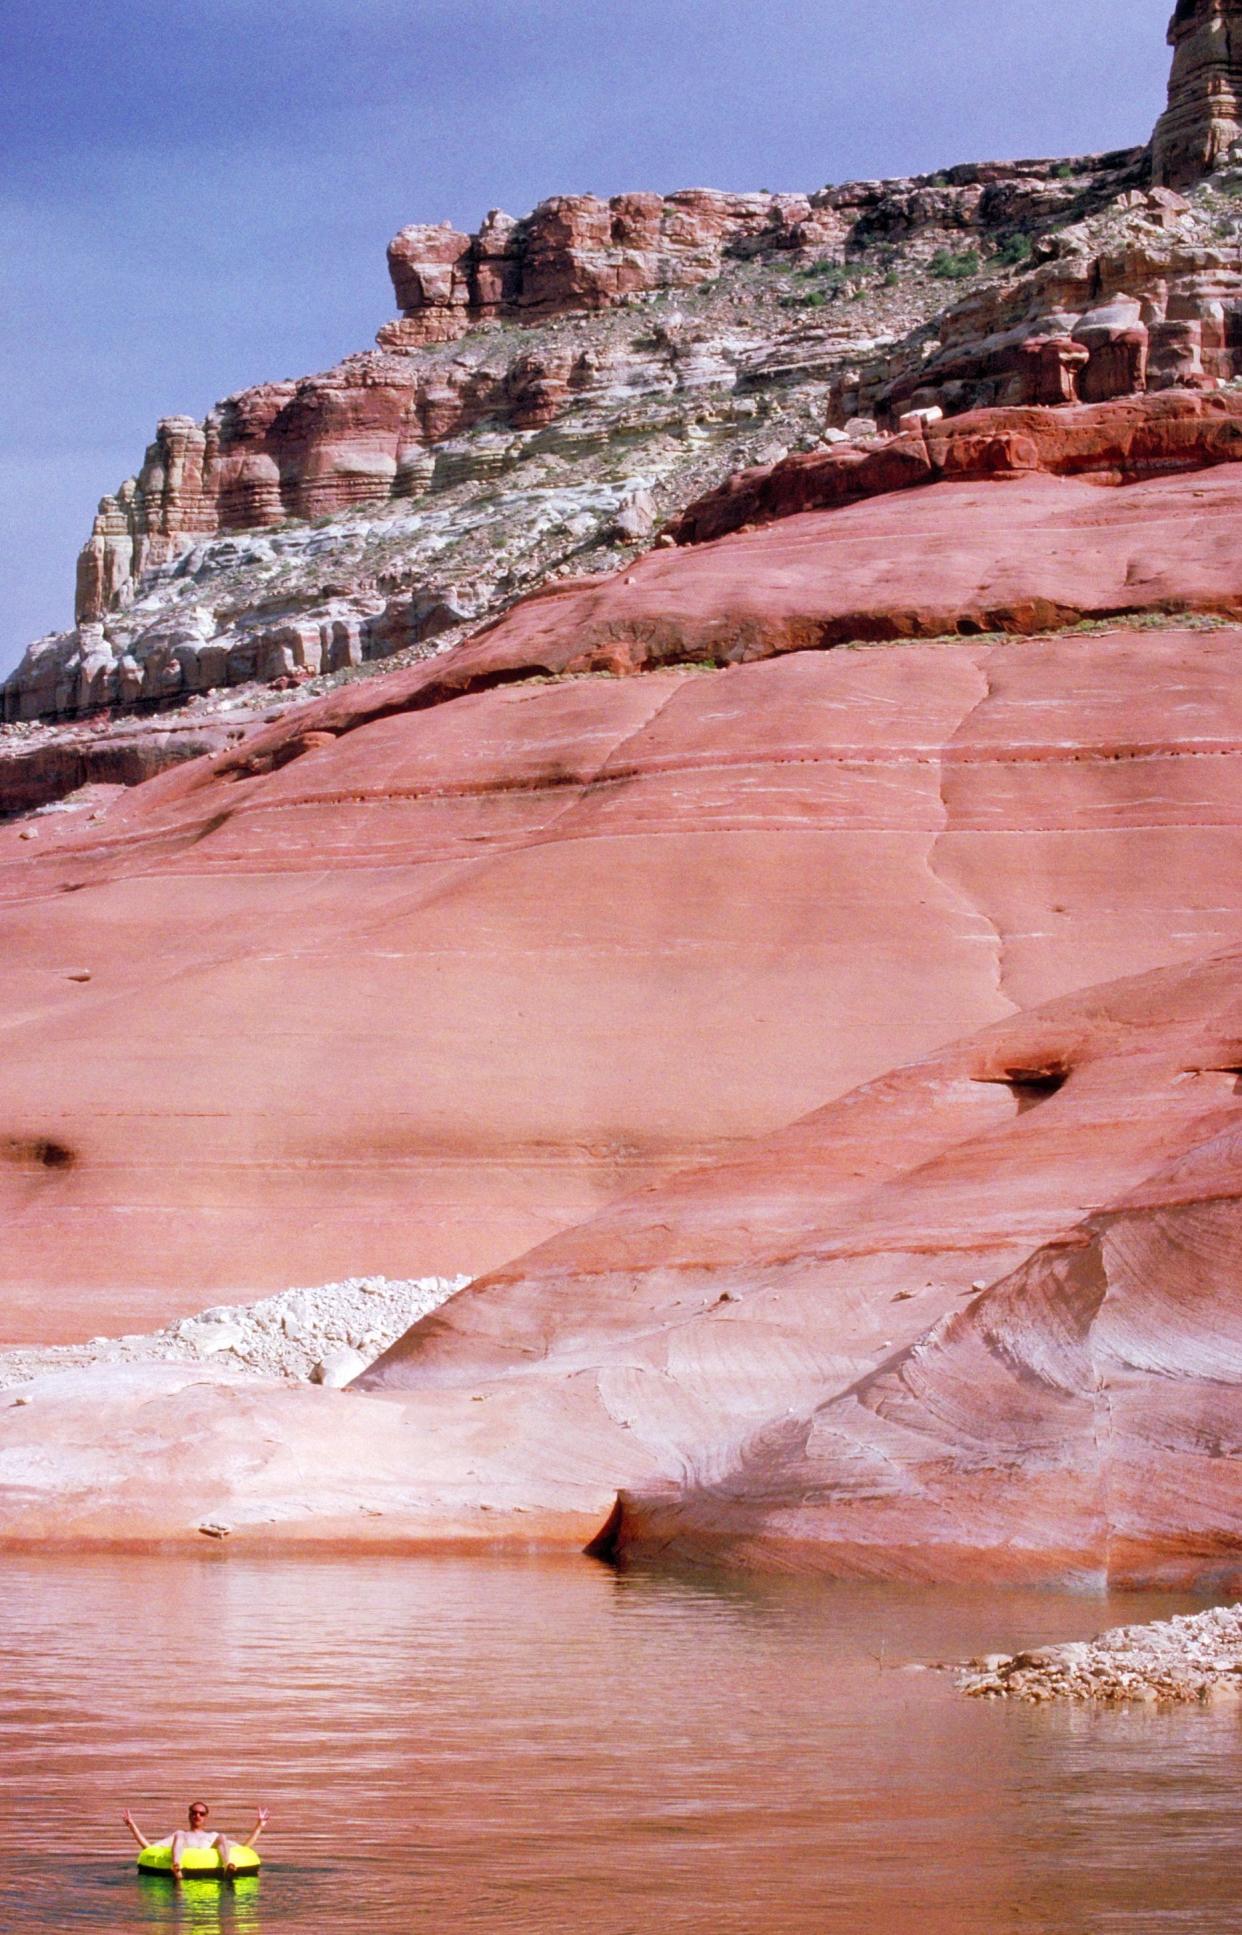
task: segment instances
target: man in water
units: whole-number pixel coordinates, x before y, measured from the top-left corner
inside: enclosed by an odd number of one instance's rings
[[[213,1833],[206,1825],[209,1810],[207,1804],[200,1801],[188,1805],[188,1828],[178,1830],[172,1835],[170,1845],[172,1858],[171,1872],[175,1878],[180,1878],[182,1853],[188,1848],[205,1849],[214,1848],[218,1851],[224,1872],[228,1875],[235,1874],[238,1846],[222,1833]],[[131,1812],[127,1809],[122,1819],[141,1849],[152,1845],[139,1828]],[[267,1808],[259,1808],[248,1845],[254,1847],[269,1817]]]

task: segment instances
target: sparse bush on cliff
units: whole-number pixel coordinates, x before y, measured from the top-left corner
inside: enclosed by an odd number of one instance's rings
[[[938,279],[951,280],[964,280],[979,275],[981,268],[981,259],[977,250],[972,248],[956,254],[945,248],[941,248],[933,256],[929,264],[929,273]]]
[[[1016,232],[1005,239],[997,253],[997,261],[1007,267],[1019,267],[1029,262],[1033,254],[1034,245],[1030,236],[1023,232]]]

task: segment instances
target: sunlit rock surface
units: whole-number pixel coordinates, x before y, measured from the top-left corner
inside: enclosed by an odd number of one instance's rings
[[[1237,1307],[1239,962],[1237,951],[1091,990],[999,1024],[862,1089],[719,1162],[620,1204],[458,1295],[417,1326],[350,1392],[290,1391],[173,1366],[106,1367],[33,1380],[0,1405],[0,1541],[134,1542],[225,1537],[247,1544],[594,1546],[612,1560],[741,1565],[913,1580],[1049,1579],[1223,1588],[1242,1582],[1242,1532],[1235,1475],[1242,1379]]]
[[[1058,232],[1109,207],[1144,175],[1145,155],[1139,150],[1071,161],[966,164],[935,176],[841,185],[805,195],[676,194],[554,198],[520,221],[494,213],[473,238],[439,226],[404,229],[389,254],[402,316],[379,332],[379,346],[318,374],[258,384],[222,400],[200,424],[180,414],[163,418],[137,472],[103,500],[78,564],[75,629],[36,642],[0,692],[3,720],[94,717],[107,710],[166,707],[223,687],[348,675],[375,660],[428,648],[456,623],[493,617],[527,589],[571,570],[609,565],[648,542],[658,524],[733,470],[823,441],[855,369],[923,329],[952,290],[930,267],[948,249],[970,250],[974,283],[990,288],[1009,273],[997,249],[1027,230]]]
[[[1157,127],[1153,142],[1153,170],[1156,180],[1176,188],[1187,186],[1209,173],[1242,137],[1242,9],[1237,0],[1178,0],[1168,34],[1174,53],[1168,108]]]
[[[556,589],[437,661],[334,693],[125,796],[98,822],[67,816],[0,828],[1,1149],[0,1343],[156,1326],[208,1300],[331,1277],[484,1270],[686,1164],[708,1160],[1017,1007],[1233,943],[1239,937],[1237,632],[1214,625],[827,652],[833,638],[984,629],[1001,612],[1015,631],[1068,616],[1237,608],[1239,465],[1225,464],[1117,488],[1043,474],[931,485],[646,559],[613,579]]]

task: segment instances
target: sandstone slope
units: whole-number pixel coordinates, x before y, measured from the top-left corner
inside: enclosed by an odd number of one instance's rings
[[[1109,488],[1050,475],[933,484],[834,512],[808,513],[686,552],[658,552],[614,580],[557,590],[432,664],[337,693],[122,797],[101,820],[43,819],[37,842],[0,828],[3,1014],[0,1342],[72,1340],[99,1330],[152,1328],[209,1302],[336,1276],[477,1273],[632,1189],[708,1159],[1013,1008],[1232,943],[1240,936],[1235,631],[1213,625],[833,652],[816,649],[842,636],[1047,623],[1050,616],[1188,606],[1236,610],[1238,465]]]
[[[1233,1476],[1240,1408],[1235,1283],[1238,1207],[1238,952],[1092,989],[1002,1023],[864,1088],[736,1154],[617,1206],[448,1301],[347,1393],[294,1391],[183,1367],[105,1367],[34,1379],[0,1405],[0,1540],[156,1543],[223,1535],[244,1543],[553,1546],[587,1541],[612,1558],[747,1565],[902,1579],[1048,1579],[1222,1587],[1242,1580],[1242,1531]]]

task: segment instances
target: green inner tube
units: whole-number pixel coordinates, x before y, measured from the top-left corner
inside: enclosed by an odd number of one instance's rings
[[[227,1879],[218,1849],[213,1848],[188,1848],[183,1851],[181,1865],[183,1876],[196,1879]],[[170,1843],[146,1847],[138,1856],[137,1867],[142,1873],[171,1874],[172,1856]],[[234,1844],[235,1863],[233,1874],[238,1877],[258,1875],[261,1863],[257,1852],[249,1846]]]

